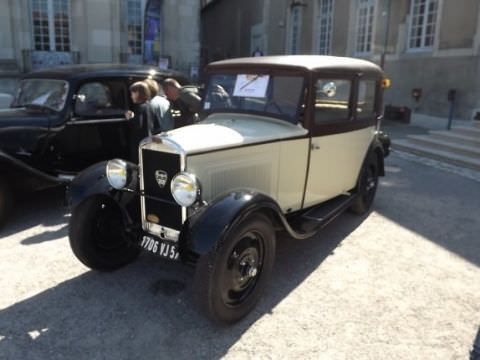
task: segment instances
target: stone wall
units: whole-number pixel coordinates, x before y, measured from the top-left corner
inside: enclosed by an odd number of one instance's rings
[[[70,13],[71,51],[77,54],[81,63],[117,63],[122,61],[122,55],[128,52],[124,0],[70,0]],[[191,68],[199,67],[200,43],[200,2],[196,0],[163,0],[163,19],[162,52],[171,57],[173,67],[188,74]],[[0,0],[0,66],[0,77],[5,72],[4,61],[16,63],[16,72],[20,73],[29,67],[25,60],[31,57],[33,35],[31,22],[29,0]],[[145,9],[146,0],[142,0],[142,5]]]
[[[473,110],[478,108],[480,95],[478,86],[475,80],[478,75],[479,58],[475,56],[459,57],[426,57],[413,56],[404,57],[400,60],[387,62],[385,69],[387,75],[392,81],[392,87],[385,92],[385,104],[407,106],[420,113],[441,117],[448,117],[450,105],[447,99],[447,93],[449,89],[457,89],[455,117],[461,119],[471,119]],[[422,88],[422,96],[417,103],[412,97],[410,92],[415,88]]]

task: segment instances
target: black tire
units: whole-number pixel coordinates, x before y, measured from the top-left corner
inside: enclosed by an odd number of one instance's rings
[[[69,240],[71,248],[76,257],[85,265],[92,269],[102,271],[112,271],[126,265],[131,262],[139,255],[140,251],[129,239],[129,235],[125,231],[121,210],[113,200],[101,197],[93,197],[85,201],[75,208],[71,216],[69,224]]]
[[[6,179],[0,177],[0,227],[3,226],[12,210],[13,204],[13,190]]]
[[[246,316],[254,307],[262,295],[272,271],[275,257],[275,233],[269,219],[261,214],[253,214],[232,228],[227,235],[223,242],[218,243],[215,249],[211,253],[201,256],[197,264],[193,285],[196,304],[201,312],[216,323],[232,323]]]
[[[364,214],[369,211],[373,203],[378,185],[379,169],[377,156],[374,154],[370,154],[365,163],[362,170],[359,181],[358,185],[358,189],[359,193],[353,204],[351,205],[350,210],[355,213],[360,215]]]

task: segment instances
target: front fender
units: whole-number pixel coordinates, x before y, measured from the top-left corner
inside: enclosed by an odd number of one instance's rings
[[[187,250],[198,255],[205,255],[214,249],[217,243],[223,241],[233,227],[254,211],[262,211],[268,214],[272,213],[281,216],[281,210],[273,199],[263,194],[249,190],[243,190],[230,193],[219,198],[214,202],[188,220],[188,225],[189,229],[187,239],[185,239]]]
[[[140,206],[139,193],[138,166],[132,163],[126,162],[131,172],[130,182],[125,190],[118,190],[113,188],[108,181],[106,174],[106,166],[109,161],[103,161],[89,167],[78,174],[71,183],[68,189],[68,201],[72,210],[85,200],[94,196],[105,196],[114,200],[121,209],[127,222],[131,224],[140,223]]]

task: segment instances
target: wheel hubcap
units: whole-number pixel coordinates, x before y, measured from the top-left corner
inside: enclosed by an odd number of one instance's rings
[[[366,191],[367,190],[369,192],[373,189],[375,188],[376,182],[375,178],[372,176],[367,179]]]
[[[249,232],[242,237],[236,244],[227,260],[226,269],[221,273],[222,296],[223,302],[229,306],[237,306],[244,302],[256,286],[263,264],[263,240],[260,235],[254,232]]]

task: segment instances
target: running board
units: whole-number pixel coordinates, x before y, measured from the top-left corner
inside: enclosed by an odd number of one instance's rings
[[[356,193],[348,195],[341,195],[334,198],[312,208],[306,211],[306,212],[292,220],[290,224],[294,232],[298,234],[308,234],[313,235],[351,206],[357,195]]]

